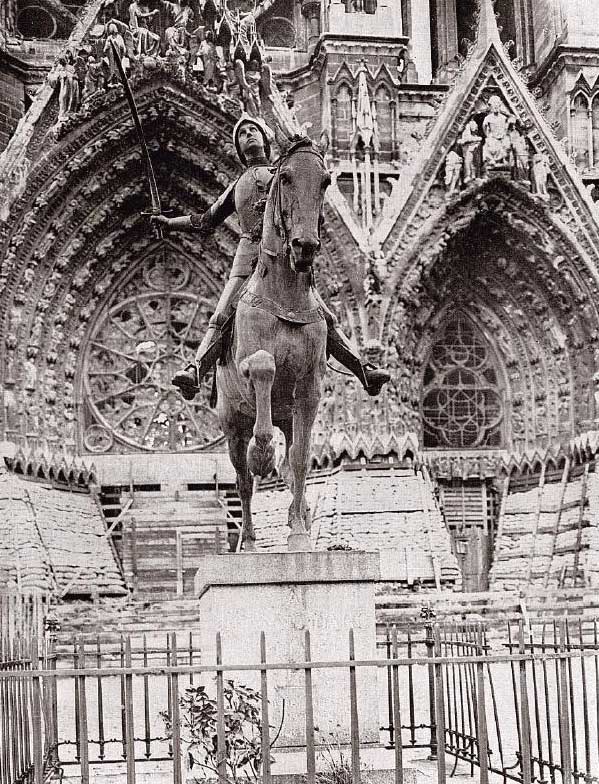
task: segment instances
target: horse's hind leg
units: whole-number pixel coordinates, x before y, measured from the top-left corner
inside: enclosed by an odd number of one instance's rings
[[[230,458],[237,475],[237,487],[241,502],[242,510],[242,519],[243,533],[242,538],[245,550],[255,550],[255,534],[252,520],[251,505],[253,486],[253,478],[248,468],[246,455],[251,432],[241,429],[228,437],[228,446]]]
[[[252,474],[265,478],[272,472],[275,466],[275,449],[273,441],[273,430],[271,400],[271,393],[276,371],[275,361],[271,354],[263,350],[259,350],[251,356],[244,359],[240,365],[241,374],[250,381],[255,393],[256,411],[256,418],[253,430],[253,435],[248,446],[247,457],[248,467]]]

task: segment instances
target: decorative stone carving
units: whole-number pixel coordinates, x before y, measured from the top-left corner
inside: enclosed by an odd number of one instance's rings
[[[463,159],[455,150],[451,150],[448,154],[445,163],[445,185],[448,194],[452,194],[459,188],[461,181]]]

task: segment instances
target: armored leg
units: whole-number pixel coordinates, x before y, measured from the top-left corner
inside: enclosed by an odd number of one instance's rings
[[[316,290],[315,295],[324,314],[327,325],[327,353],[331,355],[352,373],[356,376],[368,394],[374,396],[379,394],[384,384],[390,380],[390,375],[385,371],[369,363],[364,363],[359,354],[341,329],[337,319],[324,302]]]
[[[184,398],[188,400],[193,399],[199,390],[199,385],[204,376],[217,361],[222,352],[223,344],[223,339],[230,324],[234,313],[237,296],[247,278],[238,276],[229,278],[221,295],[214,313],[209,322],[209,326],[197,351],[194,363],[189,365],[183,370],[176,373],[171,383],[179,388]]]

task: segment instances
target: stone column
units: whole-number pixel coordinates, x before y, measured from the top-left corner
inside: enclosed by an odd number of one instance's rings
[[[410,61],[413,61],[418,77],[418,83],[429,84],[432,78],[431,47],[431,32],[430,21],[429,0],[411,0],[410,47]],[[411,80],[414,76],[409,72],[407,80]]]

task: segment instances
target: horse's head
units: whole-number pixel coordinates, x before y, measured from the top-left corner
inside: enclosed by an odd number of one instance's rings
[[[322,155],[309,139],[305,138],[295,143],[279,160],[273,182],[273,188],[276,198],[274,223],[287,248],[292,269],[297,272],[308,272],[313,264],[315,255],[320,249],[320,231],[324,194],[331,180]]]

